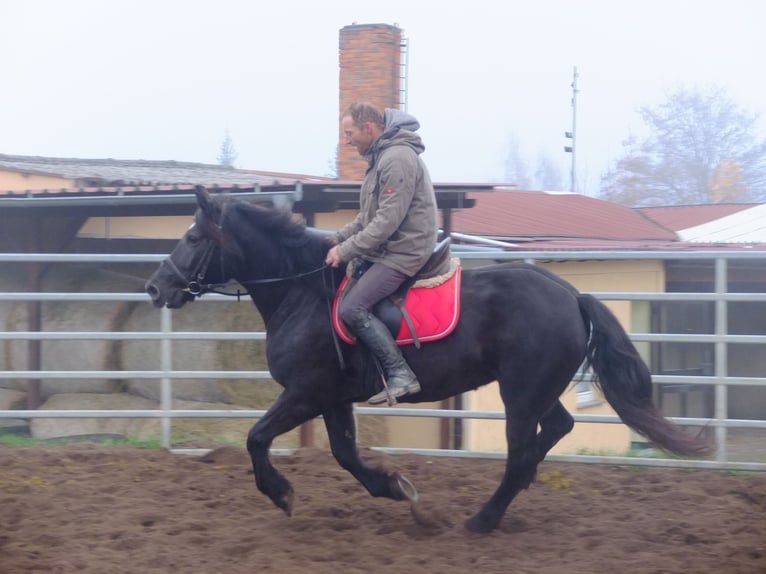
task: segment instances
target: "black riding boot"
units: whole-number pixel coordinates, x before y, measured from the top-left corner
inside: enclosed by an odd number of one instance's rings
[[[380,362],[384,372],[387,383],[387,388],[368,399],[369,404],[378,404],[388,401],[393,405],[397,398],[420,391],[421,387],[416,377],[404,359],[389,330],[379,319],[370,313],[365,312],[358,314],[350,325],[355,335],[375,356]]]

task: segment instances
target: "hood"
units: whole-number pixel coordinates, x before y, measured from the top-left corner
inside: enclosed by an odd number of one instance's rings
[[[386,108],[384,112],[384,131],[380,138],[374,143],[370,152],[366,157],[372,164],[374,156],[377,152],[389,147],[397,145],[405,145],[410,147],[418,154],[424,153],[425,147],[420,136],[414,132],[419,129],[420,125],[416,118],[400,110]]]
[[[388,108],[384,110],[384,123],[383,138],[391,137],[398,131],[402,129],[413,132],[418,131],[420,124],[416,118],[400,110]]]

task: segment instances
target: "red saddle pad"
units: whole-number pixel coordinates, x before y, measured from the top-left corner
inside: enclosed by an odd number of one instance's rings
[[[434,341],[445,337],[453,331],[459,319],[460,311],[460,289],[462,268],[458,267],[451,277],[436,287],[413,287],[408,291],[405,303],[405,308],[411,319],[417,338],[420,342]],[[336,293],[333,305],[332,319],[334,327],[339,337],[345,342],[356,345],[356,341],[346,328],[339,315],[338,306],[340,296],[348,283],[348,278],[344,278]],[[415,339],[405,319],[403,317],[396,341],[399,345],[415,344]]]

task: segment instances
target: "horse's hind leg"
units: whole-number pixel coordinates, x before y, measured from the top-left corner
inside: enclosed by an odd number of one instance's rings
[[[292,510],[293,490],[288,480],[273,467],[269,459],[269,449],[275,437],[279,436],[287,432],[318,415],[316,407],[298,399],[285,390],[278,398],[265,414],[251,429],[248,434],[247,447],[253,466],[256,484],[259,490],[269,497],[275,505],[290,515]]]
[[[465,522],[466,528],[473,532],[484,533],[489,532],[496,528],[508,506],[518,493],[529,485],[534,478],[538,461],[536,444],[537,418],[513,416],[506,410],[506,438],[508,442],[508,451],[504,476],[499,486],[493,495],[478,513]]]
[[[537,434],[535,442],[536,458],[536,465],[543,461],[548,452],[567,434],[574,428],[574,419],[559,400],[554,405],[539,421],[540,430]],[[529,481],[522,487],[525,488],[529,487],[536,477],[536,466],[534,471],[529,477]]]
[[[514,414],[507,411],[506,436],[508,443],[508,454],[505,473],[501,483],[494,495],[475,516],[466,521],[466,527],[473,532],[488,532],[496,528],[510,503],[520,491],[526,488],[534,481],[537,466],[545,457],[548,451],[564,436],[572,430],[574,423],[572,416],[568,413],[559,400],[540,419],[540,432],[536,434],[537,420],[519,417],[518,413]]]
[[[341,466],[352,474],[367,490],[373,497],[386,497],[400,500],[405,497],[399,485],[399,474],[388,474],[384,470],[367,465],[360,458],[356,442],[356,426],[353,413],[353,405],[349,403],[340,403],[322,413],[328,434],[333,455]]]
[[[572,430],[574,426],[574,419],[559,400],[554,405],[540,420],[540,431],[537,436],[536,444],[538,463],[542,461],[553,446],[562,438]]]

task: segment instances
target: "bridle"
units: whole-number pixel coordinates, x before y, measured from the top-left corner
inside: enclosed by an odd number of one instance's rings
[[[229,283],[205,283],[205,278],[217,244],[208,237],[205,250],[195,270],[192,274],[192,279],[187,279],[169,255],[162,261],[160,265],[167,265],[173,273],[177,277],[187,286],[180,290],[186,292],[197,298],[206,293],[211,293],[240,298],[243,294],[239,289],[234,293],[220,290]],[[242,285],[274,283],[295,280],[315,274],[324,272],[330,266],[325,263],[318,268],[288,276],[258,279],[238,282]],[[338,338],[337,333],[331,328],[335,349],[341,368],[345,371],[345,362]],[[221,276],[225,278],[223,250],[221,250],[220,258]],[[332,300],[329,296],[327,300],[328,314],[332,323]],[[331,293],[335,292],[336,287],[334,278],[331,273]],[[323,280],[327,280],[326,275]]]
[[[177,277],[187,286],[180,290],[186,292],[196,297],[226,284],[205,284],[204,280],[208,270],[209,265],[216,247],[213,241],[208,239],[204,252],[197,266],[191,275],[191,279],[187,278],[181,271],[175,263],[170,255],[163,260],[161,265],[167,265],[176,277]],[[223,259],[221,256],[221,265],[223,271]]]
[[[160,265],[167,265],[173,273],[177,277],[187,286],[180,290],[189,293],[195,297],[199,297],[206,293],[214,293],[222,295],[239,297],[244,294],[239,290],[233,293],[221,290],[229,282],[217,283],[205,283],[205,278],[216,248],[215,241],[206,238],[207,244],[201,258],[190,279],[185,276],[174,262],[171,256],[166,257]],[[263,284],[295,280],[324,271],[330,265],[324,264],[318,268],[288,276],[257,279],[238,282],[243,286],[251,284]],[[224,260],[222,251],[220,256],[221,276],[224,277]]]

